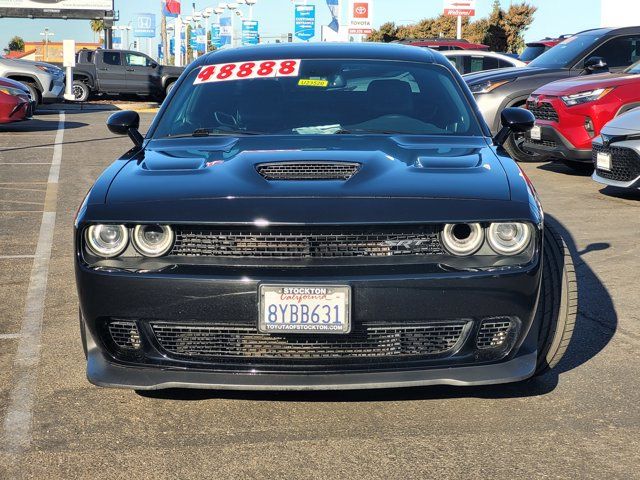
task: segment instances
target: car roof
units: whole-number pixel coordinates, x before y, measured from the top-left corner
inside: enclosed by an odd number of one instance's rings
[[[397,44],[368,42],[360,43],[351,43],[326,42],[322,43],[304,43],[266,44],[255,46],[223,49],[217,50],[202,57],[197,61],[198,65],[222,62],[235,62],[251,60],[282,59],[290,58],[291,59],[336,58],[390,60],[445,64],[446,60],[436,52],[407,45]]]

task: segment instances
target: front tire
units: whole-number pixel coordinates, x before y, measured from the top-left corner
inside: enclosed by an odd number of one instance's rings
[[[536,315],[536,319],[540,326],[538,341],[538,357],[535,375],[539,375],[556,366],[564,355],[572,337],[576,320],[578,299],[576,275],[571,255],[564,241],[555,228],[547,223],[544,229],[543,264],[542,283],[540,297]]]
[[[32,83],[28,83],[24,82],[23,84],[29,91],[31,97],[34,102],[33,114],[35,115],[36,113],[37,108],[42,102],[42,98],[40,92],[36,86],[36,85]]]
[[[88,86],[83,81],[79,80],[74,80],[72,87],[72,92],[74,96],[74,102],[83,102],[87,101],[90,95],[90,90]]]
[[[176,82],[175,81],[168,84],[165,89],[165,96],[168,96],[173,89],[175,85]]]
[[[511,134],[504,144],[504,148],[515,161],[520,162],[547,162],[551,157],[551,155],[539,154],[529,151],[524,148],[524,134],[517,135]]]

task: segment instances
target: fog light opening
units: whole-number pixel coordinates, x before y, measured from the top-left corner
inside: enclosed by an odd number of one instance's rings
[[[460,241],[464,241],[468,239],[472,235],[472,231],[471,227],[467,224],[456,224],[452,230],[452,234],[456,240]]]

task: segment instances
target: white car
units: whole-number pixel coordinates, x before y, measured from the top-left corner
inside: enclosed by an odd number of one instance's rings
[[[527,64],[517,59],[503,54],[492,52],[473,50],[451,50],[440,53],[446,56],[461,74],[473,73],[482,71],[502,68],[517,67],[523,67]]]
[[[601,135],[595,138],[593,142],[593,158],[595,169],[592,178],[599,183],[620,188],[640,189],[640,108],[636,108],[626,113],[613,119],[602,128]]]

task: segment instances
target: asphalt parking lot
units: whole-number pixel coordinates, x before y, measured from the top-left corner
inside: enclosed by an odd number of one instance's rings
[[[124,390],[100,389],[87,383],[79,334],[72,257],[72,225],[75,212],[92,182],[113,159],[131,147],[128,138],[111,136],[104,125],[109,112],[68,110],[63,114],[52,107],[30,122],[0,127],[0,420],[0,478],[505,478],[640,478],[640,319],[638,293],[640,262],[640,193],[611,190],[556,164],[526,164],[525,169],[540,193],[547,215],[558,221],[574,256],[579,283],[579,317],[568,353],[556,369],[537,379],[513,385],[477,388],[431,388],[327,393],[258,393],[199,391],[164,391],[142,394]],[[144,132],[153,114],[142,114]]]

